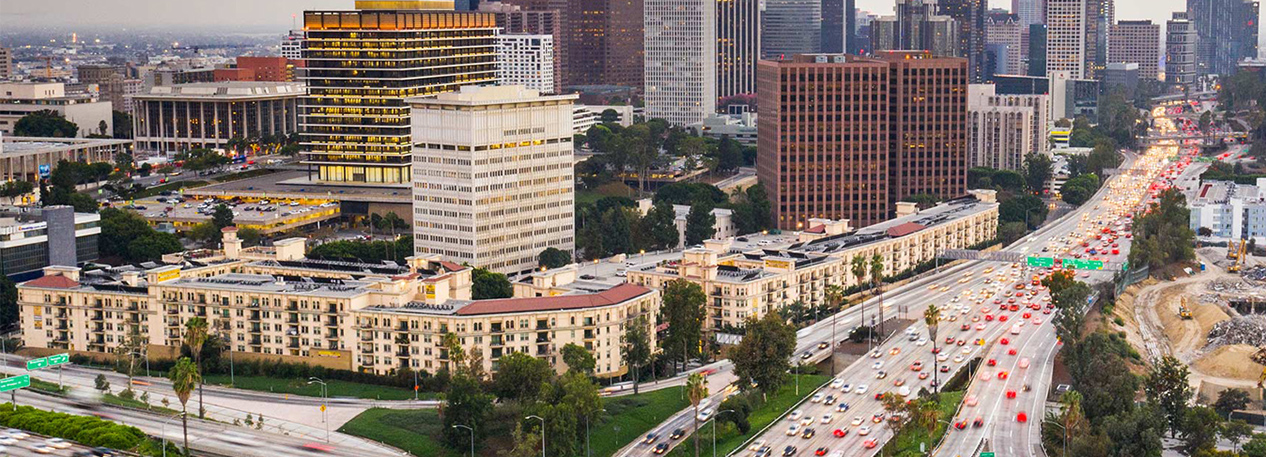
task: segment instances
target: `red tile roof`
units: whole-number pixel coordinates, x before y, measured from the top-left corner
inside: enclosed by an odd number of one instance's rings
[[[456,315],[474,315],[535,312],[592,308],[606,306],[626,301],[651,292],[651,290],[644,287],[631,284],[622,284],[605,291],[594,294],[562,295],[559,296],[479,300],[460,308],[456,311]]]
[[[909,222],[888,229],[887,234],[893,237],[901,237],[918,231],[927,228],[923,225],[911,222]]]
[[[460,271],[466,268],[465,266],[451,262],[447,261],[440,261],[439,264],[449,271]]]
[[[817,234],[820,233],[825,233],[825,226],[821,224],[810,227],[810,228],[804,231],[807,233]]]
[[[79,286],[78,282],[62,275],[47,275],[24,283],[25,286],[47,288],[66,289],[75,288]]]

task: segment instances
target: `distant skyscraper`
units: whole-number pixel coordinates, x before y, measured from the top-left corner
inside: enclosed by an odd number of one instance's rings
[[[858,49],[857,42],[857,28],[855,0],[822,0],[822,25],[821,29],[822,37],[821,53],[841,53],[856,54]]]
[[[912,52],[881,52],[875,58],[838,55],[799,55],[786,61],[764,60],[759,63],[758,178],[770,192],[776,225],[784,229],[804,229],[810,218],[850,219],[853,226],[864,227],[890,218],[893,203],[911,194],[926,193],[942,197],[960,196],[965,190],[966,168],[966,59],[932,58],[928,52]]]
[[[994,74],[1020,75],[1025,73],[1022,65],[1025,59],[1024,53],[1028,49],[1023,39],[1025,27],[1015,14],[997,15],[991,15],[986,16],[985,29],[985,41],[987,46],[992,45],[1005,49],[1005,55],[999,58]]]
[[[307,66],[301,79],[307,84],[308,96],[300,104],[301,135],[306,164],[321,182],[407,185],[412,182],[410,153],[413,145],[410,134],[408,98],[451,92],[462,86],[494,83],[496,79],[496,26],[493,14],[413,9],[374,9],[379,3],[395,7],[425,7],[433,1],[357,1],[358,11],[305,11],[304,28],[307,34],[302,54]],[[408,43],[408,47],[383,47],[384,43]],[[388,68],[382,62],[393,62]]]
[[[1086,25],[1086,48],[1087,70],[1086,79],[1100,79],[1099,71],[1105,68],[1107,61],[1109,29],[1115,21],[1115,9],[1113,0],[1087,0]]]
[[[1195,82],[1197,75],[1196,55],[1198,47],[1198,34],[1195,26],[1187,17],[1187,12],[1174,12],[1171,20],[1167,21],[1166,44],[1166,83],[1180,85],[1189,85]]]
[[[985,11],[987,7],[987,0],[938,0],[938,6],[939,14],[951,17],[957,23],[958,29],[957,37],[958,45],[958,50],[955,55],[967,58],[969,78],[972,83],[982,82],[985,56]]]
[[[1088,3],[1095,0],[1049,0],[1047,4],[1046,73],[1065,72],[1075,79],[1085,78],[1089,70],[1087,66],[1087,39],[1088,23],[1086,15]]]
[[[761,29],[760,0],[717,0],[716,4],[717,82],[717,97],[721,98],[739,94],[755,93],[756,73],[756,64],[760,57]]]
[[[994,84],[974,84],[969,86],[969,143],[968,148],[969,166],[1014,170],[1021,170],[1028,154],[1046,152],[1047,138],[1046,132],[1048,108],[1047,95],[997,95]]]
[[[559,24],[562,30],[559,51],[563,56],[562,68],[563,80],[566,86],[598,85],[614,85],[639,88],[643,86],[643,0],[502,0],[503,3],[519,6],[525,11],[539,11],[556,10],[559,14]],[[543,33],[533,31],[527,33]]]
[[[1011,12],[1016,15],[1023,26],[1027,26],[1033,24],[1045,24],[1046,0],[1011,0]]]
[[[661,118],[676,126],[684,126],[701,121],[715,110],[717,95],[717,77],[716,0],[645,0],[645,59],[646,77],[645,96],[647,118]]]
[[[1240,60],[1257,57],[1259,8],[1258,2],[1241,0],[1187,0],[1187,18],[1194,24],[1198,34],[1196,60],[1198,74],[1203,75],[1215,74],[1220,75],[1228,75],[1234,73]]]
[[[1027,41],[1028,44],[1027,49],[1025,66],[1027,75],[1032,76],[1045,77],[1047,74],[1047,26],[1044,24],[1032,24],[1028,26]]]
[[[495,14],[497,26],[502,28],[501,34],[522,34],[551,35],[554,43],[554,72],[555,88],[543,92],[561,93],[564,87],[570,85],[566,78],[568,74],[568,47],[561,21],[561,12],[556,9],[524,9],[519,5],[515,5],[498,2],[484,1],[479,4],[479,12],[491,12]],[[549,7],[548,3],[539,6]]]
[[[918,50],[929,51],[935,56],[958,56],[959,51],[958,26],[955,20],[947,16],[935,14],[935,2],[920,0],[897,0],[894,16],[883,16],[873,21],[871,30],[872,34],[871,45],[874,51],[901,50]]]
[[[821,45],[822,0],[765,0],[766,7],[762,20],[762,55],[767,58],[788,58],[797,54],[817,53]]]
[[[859,11],[855,14],[856,21],[855,46],[850,45],[852,50],[851,54],[856,54],[865,55],[873,52],[873,45],[872,41],[873,33],[873,23],[879,17],[866,11]]]
[[[554,54],[555,47],[552,35],[519,34],[502,34],[497,36],[498,48],[498,74],[499,85],[516,85],[544,93],[553,93],[557,87],[554,72],[555,63]]]
[[[12,53],[10,49],[0,45],[0,81],[7,80],[13,74],[12,63]]]
[[[1107,63],[1138,63],[1138,80],[1143,81],[1156,81],[1159,74],[1159,62],[1161,58],[1161,40],[1159,24],[1154,24],[1149,20],[1141,20],[1127,21],[1123,20],[1112,26],[1109,35],[1108,56]]]

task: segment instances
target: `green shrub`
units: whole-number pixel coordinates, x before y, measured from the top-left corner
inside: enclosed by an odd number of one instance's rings
[[[1125,326],[1125,320],[1118,316],[1113,319],[1114,323],[1119,326]]]

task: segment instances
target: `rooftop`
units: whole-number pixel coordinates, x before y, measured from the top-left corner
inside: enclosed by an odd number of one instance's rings
[[[4,156],[13,155],[23,155],[45,153],[74,149],[106,146],[107,147],[122,147],[131,143],[131,140],[79,138],[52,138],[34,137],[4,136],[3,141],[0,145],[0,151]]]
[[[154,86],[149,93],[134,95],[138,99],[179,98],[215,99],[220,100],[258,98],[272,98],[298,96],[303,95],[305,91],[303,84],[287,82],[226,81],[224,82],[195,83],[167,86]]]

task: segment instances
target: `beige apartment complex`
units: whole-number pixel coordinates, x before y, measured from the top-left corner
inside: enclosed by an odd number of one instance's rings
[[[658,312],[659,292],[629,284],[594,292],[556,291],[547,296],[471,301],[471,268],[430,257],[412,257],[407,266],[307,259],[302,238],[283,240],[268,248],[243,248],[232,227],[226,230],[223,251],[193,251],[166,257],[164,266],[143,270],[129,267],[85,272],[73,267],[48,266],[45,276],[19,285],[19,303],[25,346],[101,354],[113,353],[134,327],[149,341],[143,352],[165,359],[178,352],[184,323],[194,317],[207,318],[211,333],[226,337],[238,357],[311,363],[334,368],[387,374],[403,366],[434,372],[448,366],[448,353],[440,343],[447,332],[456,335],[465,350],[478,349],[486,371],[496,371],[499,356],[521,351],[547,360],[559,370],[565,370],[560,355],[564,345],[573,343],[591,350],[597,362],[597,376],[619,376],[627,371],[618,349],[619,337],[631,320],[644,315],[651,326]]]
[[[961,249],[995,239],[998,220],[998,207],[992,191],[973,191],[974,197],[950,201],[918,213],[910,205],[898,204],[899,218],[850,232],[847,220],[833,221],[813,219],[810,229],[800,233],[798,242],[786,248],[763,248],[745,251],[732,250],[729,241],[708,241],[704,247],[685,250],[680,259],[629,268],[626,274],[628,283],[658,289],[668,282],[679,279],[699,284],[707,295],[705,329],[716,330],[729,326],[742,327],[747,317],[757,318],[798,301],[811,305],[824,304],[827,286],[838,285],[845,288],[857,285],[858,281],[851,271],[851,259],[859,255],[869,260],[875,253],[884,257],[884,275],[890,277],[935,259],[936,252],[946,249]]]

